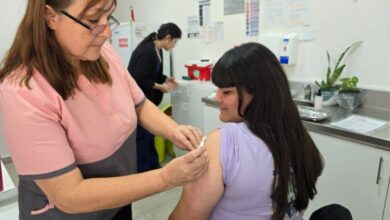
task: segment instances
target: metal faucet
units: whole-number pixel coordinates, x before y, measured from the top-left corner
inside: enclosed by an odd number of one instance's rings
[[[311,101],[312,92],[311,87],[311,85],[309,84],[304,84],[304,100]]]

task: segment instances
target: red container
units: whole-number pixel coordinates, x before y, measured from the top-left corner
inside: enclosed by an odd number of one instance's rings
[[[193,79],[199,80],[203,80],[207,81],[210,80],[211,76],[211,74],[212,64],[208,62],[206,63],[194,63],[186,64],[185,66],[188,70],[188,76]]]

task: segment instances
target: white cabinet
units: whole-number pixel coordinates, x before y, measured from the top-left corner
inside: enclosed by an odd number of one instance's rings
[[[389,220],[390,218],[390,173],[390,155],[387,155],[384,160],[385,161],[384,166],[384,170],[389,174],[388,176],[382,175],[382,178],[386,178],[387,176],[387,193],[386,191],[387,196],[386,201],[384,205],[383,218],[382,220]]]
[[[317,186],[318,193],[314,200],[310,202],[308,210],[306,212],[306,218],[315,210],[323,206],[333,203],[341,204],[350,210],[355,220],[373,220],[390,219],[390,218],[383,218],[385,206],[386,197],[388,189],[390,172],[389,173],[390,159],[390,152],[361,144],[312,132],[310,134],[320,151],[325,161],[325,166],[321,177],[319,178]],[[379,168],[381,162],[381,170]]]
[[[174,120],[180,124],[188,124],[197,127],[203,131],[203,104],[201,100],[203,96],[204,97],[208,96],[212,93],[217,89],[209,82],[193,81],[179,81],[179,90],[172,92],[172,113]]]
[[[219,116],[220,112],[218,108],[213,106],[207,105],[209,104],[204,104],[204,127],[204,133],[207,134],[219,127],[224,123],[219,120]]]
[[[183,86],[180,85],[178,90],[174,91],[171,95],[172,109],[172,116],[175,121],[180,124],[187,124],[188,122],[188,100],[187,91],[187,87]]]
[[[203,120],[204,116],[202,98],[208,96],[216,91],[216,87],[210,82],[194,81],[178,81],[179,85],[179,89],[171,93],[172,110],[172,114],[173,118],[177,123],[182,124],[188,124],[196,127],[203,131],[204,131],[204,127]],[[183,151],[175,149],[175,153],[179,155],[183,154]]]

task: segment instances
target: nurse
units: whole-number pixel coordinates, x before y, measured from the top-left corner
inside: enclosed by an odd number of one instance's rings
[[[160,135],[172,141],[183,149],[194,149],[201,139],[200,131],[190,126],[180,126],[165,115],[147,98],[121,63],[120,59],[111,46],[106,42],[111,36],[111,30],[119,23],[112,15],[116,5],[116,0],[28,0],[26,11],[17,32],[13,43],[0,68],[0,108],[4,137],[19,177],[19,202],[20,219],[131,219],[131,209],[128,204],[145,197],[193,181],[207,170],[207,157],[203,149],[196,149],[181,157],[175,159],[162,168],[140,174],[134,174],[136,170],[135,135],[137,122],[152,133]]]
[[[162,49],[169,51],[173,49],[178,41],[181,37],[181,30],[175,23],[167,23],[161,25],[157,32],[150,33],[137,47],[132,53],[128,69],[131,74],[147,98],[156,105],[160,104],[163,97],[163,93],[168,93],[177,87],[177,83],[174,79],[163,74],[163,56]],[[137,145],[137,164],[138,172],[144,172],[149,170],[156,169],[160,167],[154,141],[154,135],[141,125],[137,125],[137,135],[136,139]]]

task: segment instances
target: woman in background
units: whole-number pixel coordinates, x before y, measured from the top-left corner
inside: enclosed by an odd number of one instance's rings
[[[220,107],[220,121],[229,122],[209,135],[205,144],[210,162],[209,168],[204,175],[192,183],[186,184],[179,202],[171,215],[170,219],[258,220],[302,219],[303,211],[308,207],[309,199],[313,199],[316,193],[316,182],[322,171],[323,165],[322,158],[317,148],[302,123],[296,106],[291,96],[286,75],[278,61],[271,51],[262,45],[255,43],[247,43],[226,52],[215,65],[212,75],[212,81],[218,88],[215,98]]]
[[[163,97],[163,93],[167,93],[176,88],[177,84],[174,78],[163,75],[163,56],[162,49],[169,51],[174,48],[177,42],[181,37],[181,30],[175,23],[167,23],[161,25],[157,32],[150,33],[136,48],[133,52],[128,66],[128,70],[148,99],[158,106],[161,102]],[[137,129],[137,136],[136,140],[137,144],[137,166],[138,172],[144,172],[149,170],[156,169],[160,167],[154,141],[154,135],[138,124]]]
[[[147,99],[123,65],[111,45],[105,42],[111,37],[111,28],[115,28],[119,22],[111,15],[116,7],[116,0],[32,0],[27,2],[26,12],[21,22],[12,45],[0,68],[0,108],[3,135],[19,177],[18,191],[19,219],[78,219],[82,220],[121,219],[132,219],[129,203],[188,182],[200,176],[207,168],[207,157],[202,150],[194,150],[187,154],[168,163],[164,168],[140,174],[135,174],[135,134],[137,122],[153,133],[163,136],[184,149],[195,149],[201,138],[200,131],[190,126],[180,126],[164,114],[151,102]]]

